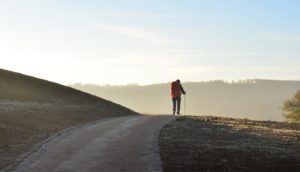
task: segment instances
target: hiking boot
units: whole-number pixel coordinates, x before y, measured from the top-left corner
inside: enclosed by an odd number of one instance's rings
[[[173,115],[175,115],[175,111],[173,111]]]

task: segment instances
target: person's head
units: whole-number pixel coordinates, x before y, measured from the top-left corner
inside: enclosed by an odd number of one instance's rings
[[[180,83],[180,80],[178,79],[177,78],[176,82]]]

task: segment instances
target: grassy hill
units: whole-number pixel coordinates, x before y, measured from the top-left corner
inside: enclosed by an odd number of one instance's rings
[[[211,115],[224,116],[237,118],[247,118],[257,120],[268,120],[283,121],[284,119],[281,108],[285,100],[290,99],[300,88],[300,81],[293,81],[257,80],[249,80],[232,83],[222,82],[224,81],[198,82],[182,83],[187,93],[186,102],[187,109],[186,112],[189,115]],[[137,85],[119,86],[105,86],[89,85],[75,84],[71,86],[74,88],[91,93],[110,100],[116,102],[140,112],[151,113],[171,113],[172,109],[171,110],[170,90],[169,83],[161,84],[141,86]],[[183,108],[181,112],[185,112]]]
[[[35,145],[51,135],[66,128],[92,121],[108,117],[127,115],[138,114],[131,110],[119,105],[113,103],[109,101],[68,87],[44,80],[5,70],[0,69],[0,170],[10,165],[14,164],[19,155],[32,149]]]

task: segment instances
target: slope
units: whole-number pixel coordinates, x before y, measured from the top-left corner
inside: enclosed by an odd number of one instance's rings
[[[51,82],[44,80],[9,71],[0,69],[0,170],[8,166],[14,164],[20,155],[32,149],[35,145],[51,135],[57,132],[70,127],[88,122],[97,120],[108,117],[120,116],[138,114],[131,110],[103,99],[74,89]]]

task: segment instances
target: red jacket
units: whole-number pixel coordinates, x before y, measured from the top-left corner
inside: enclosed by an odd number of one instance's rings
[[[185,92],[182,87],[180,83],[180,81],[175,81],[171,83],[171,97],[174,98],[175,98],[181,95],[181,92],[185,94]]]

